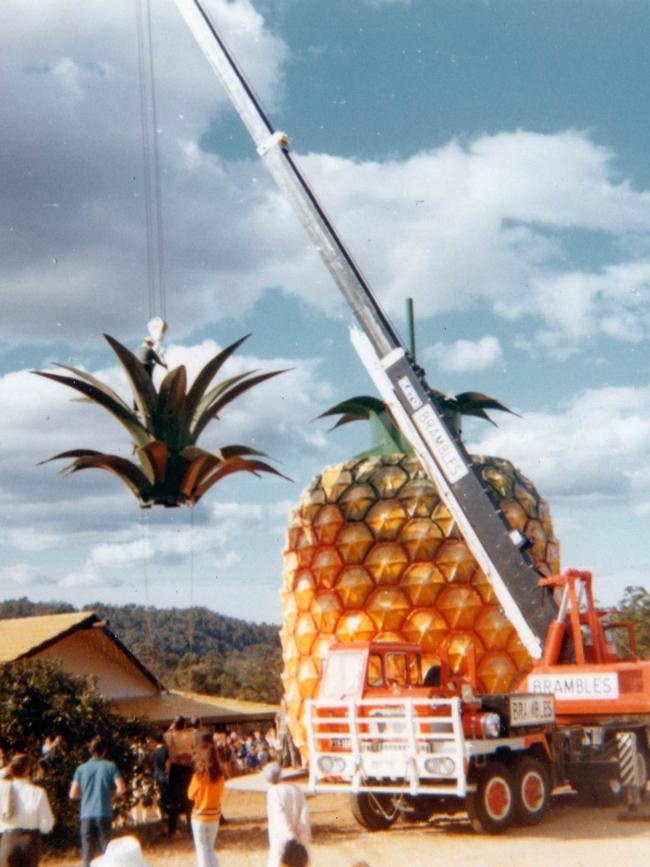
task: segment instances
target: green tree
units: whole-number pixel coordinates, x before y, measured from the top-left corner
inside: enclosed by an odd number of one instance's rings
[[[231,652],[226,659],[224,665],[225,673],[238,683],[236,697],[243,700],[264,702],[274,704],[279,703],[282,697],[283,690],[280,676],[282,668],[282,657],[278,647],[271,645],[256,645]]]
[[[55,848],[69,844],[76,838],[79,808],[68,799],[69,787],[75,768],[88,758],[87,744],[95,734],[103,735],[109,746],[108,755],[118,766],[127,783],[140,769],[135,745],[150,733],[150,726],[145,720],[128,720],[113,711],[109,701],[101,697],[92,678],[78,678],[66,673],[55,663],[36,660],[21,660],[0,665],[0,747],[8,754],[25,751],[32,760],[34,777],[47,791],[57,823],[48,844]],[[41,747],[45,735],[60,734],[65,744],[48,759],[41,756]],[[127,796],[120,807],[126,809],[131,805]]]
[[[634,623],[638,655],[643,658],[650,658],[650,594],[643,586],[629,586],[625,588],[624,594],[618,605],[621,614]]]

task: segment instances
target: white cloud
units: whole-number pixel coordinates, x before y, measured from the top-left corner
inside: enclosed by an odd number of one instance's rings
[[[140,538],[129,542],[122,542],[104,543],[94,546],[91,553],[90,563],[94,566],[100,567],[105,566],[116,566],[142,564],[147,560],[151,559],[154,553],[154,546],[149,538],[145,539]]]
[[[645,499],[650,465],[650,388],[607,387],[584,391],[573,398],[557,413],[539,412],[527,413],[524,419],[500,418],[498,428],[488,430],[470,449],[474,451],[506,457],[533,479],[541,494],[552,501],[589,505],[617,504],[632,511]]]
[[[114,534],[109,540],[92,546],[87,565],[91,571],[106,567],[118,567],[125,566],[143,569],[150,562],[156,561],[170,563],[186,561],[190,556],[199,556],[209,554],[211,559],[223,548],[225,542],[241,538],[221,525],[193,526],[187,509],[183,511],[176,522],[167,522],[161,526],[151,526],[144,529],[137,525]],[[247,508],[242,504],[240,512],[245,513]]]
[[[541,324],[540,342],[552,340],[573,346],[598,334],[617,339],[638,340],[650,334],[647,304],[650,288],[650,258],[647,254],[650,237],[650,192],[636,190],[616,175],[613,153],[593,142],[587,134],[574,131],[545,135],[521,131],[482,137],[467,143],[453,142],[435,151],[423,152],[403,161],[359,162],[323,155],[309,155],[304,160],[317,190],[327,190],[326,204],[390,313],[401,317],[406,289],[415,298],[420,318],[487,304],[504,319],[527,319]],[[609,251],[612,261],[593,271],[572,265],[574,255],[567,229],[591,233],[600,250]]]
[[[59,534],[52,532],[46,532],[42,529],[38,529],[26,526],[15,529],[7,529],[3,535],[7,543],[18,550],[27,552],[42,551],[50,549],[60,543],[61,539]]]
[[[423,353],[424,357],[435,361],[442,371],[449,372],[468,372],[484,370],[493,366],[502,358],[503,352],[498,338],[491,336],[486,336],[478,340],[474,341],[460,339],[451,344],[438,343],[426,348]]]
[[[184,562],[191,556],[206,557],[223,567],[233,565],[241,559],[238,553],[229,549],[232,544],[240,544],[242,539],[284,529],[289,508],[288,500],[266,504],[221,500],[209,504],[206,521],[199,525],[191,519],[189,510],[179,510],[155,523],[149,522],[144,526],[138,524],[113,532],[109,540],[92,546],[88,563],[93,570],[105,567],[131,566],[141,568],[148,562]]]
[[[615,154],[576,129],[547,135],[519,130],[459,141],[403,159],[360,161],[314,152],[299,160],[390,314],[402,317],[405,292],[415,297],[420,317],[487,306],[503,317],[538,326],[535,344],[545,351],[568,354],[596,335],[637,342],[650,334],[647,299],[650,286],[650,192],[636,189],[617,171]],[[10,0],[0,7],[0,48],[8,74],[0,117],[4,131],[0,171],[6,183],[1,208],[7,231],[0,261],[1,333],[5,345],[32,340],[86,343],[105,328],[128,339],[146,315],[146,250],[135,29],[132,5],[128,2],[76,4],[73,15],[64,0],[54,0],[43,9]],[[228,102],[174,5],[156,4],[154,26],[167,304],[178,340],[197,326],[197,310],[203,323],[242,314],[258,300],[266,287],[277,287],[332,315],[342,303],[329,275],[264,167],[255,156],[232,162],[205,152],[200,144]],[[210,7],[271,112],[281,95],[288,50],[247,0],[213,0]],[[567,234],[575,230],[590,236],[601,252],[602,267],[586,266]]]
[[[8,581],[20,586],[27,587],[31,587],[50,584],[54,583],[52,579],[39,570],[29,564],[23,563],[16,563],[3,567],[0,571],[0,580]]]
[[[115,0],[108,5],[97,0],[71,7],[67,0],[53,0],[42,7],[9,0],[0,5],[0,48],[6,71],[0,123],[4,131],[0,170],[4,180],[0,219],[5,227],[0,270],[0,293],[3,303],[2,333],[6,343],[31,339],[85,341],[106,327],[106,297],[111,297],[111,317],[117,333],[132,332],[135,311],[146,309],[146,232],[135,12],[131,0]],[[236,172],[220,187],[203,164],[195,173],[184,165],[186,143],[196,144],[230,103],[172,2],[154,4],[153,27],[159,148],[165,217],[165,274],[170,291],[184,292],[189,283],[198,302],[204,292],[213,296],[219,280],[217,263],[223,259],[222,277],[227,277],[233,241],[236,249],[244,245],[245,202],[253,191],[245,193],[238,239],[218,240],[243,189]],[[287,49],[282,40],[270,33],[249,0],[213,0],[207,6],[236,52],[248,58],[247,69],[261,97],[271,108],[281,102]],[[182,247],[189,236],[210,255],[190,266]],[[196,306],[189,303],[186,314],[177,316],[179,333],[189,330]],[[190,200],[201,183],[206,184],[195,209]],[[250,301],[250,291],[243,293],[242,306]]]
[[[67,93],[75,101],[81,99],[84,93],[83,87],[81,81],[81,71],[78,65],[69,57],[63,57],[54,64],[51,69],[51,75],[61,86],[63,99]]]
[[[68,574],[58,582],[58,586],[62,589],[106,588],[120,586],[120,582],[114,579],[107,578],[95,572],[91,569],[84,569],[79,571],[73,571]]]

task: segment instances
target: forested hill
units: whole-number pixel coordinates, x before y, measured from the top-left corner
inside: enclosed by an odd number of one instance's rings
[[[280,674],[281,662],[278,626],[258,624],[221,615],[205,608],[161,609],[133,605],[115,606],[95,603],[80,609],[93,611],[101,618],[109,621],[111,629],[129,649],[169,687],[259,701],[278,702],[281,694]],[[79,609],[64,603],[37,603],[22,599],[0,602],[0,619],[71,612]]]

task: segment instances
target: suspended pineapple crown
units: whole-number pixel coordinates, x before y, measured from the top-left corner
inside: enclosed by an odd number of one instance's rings
[[[186,369],[183,364],[167,372],[157,391],[142,362],[124,346],[108,334],[103,334],[126,372],[133,394],[136,410],[132,408],[109,387],[86,372],[61,364],[54,365],[71,372],[72,376],[36,371],[32,373],[65,385],[81,393],[85,401],[102,406],[127,429],[140,464],[115,455],[110,455],[87,449],[66,451],[47,460],[75,458],[64,470],[66,474],[89,468],[105,469],[113,473],[131,490],[143,507],[159,504],[166,506],[196,503],[204,493],[218,481],[234,472],[247,471],[257,475],[262,472],[283,476],[267,463],[253,458],[266,456],[261,452],[244,445],[229,445],[212,452],[197,447],[197,440],[210,422],[219,418],[220,412],[234,400],[255,386],[286,371],[275,371],[261,374],[251,371],[231,377],[210,388],[212,381],[226,361],[250,335],[246,335],[228,346],[207,362],[188,390]]]

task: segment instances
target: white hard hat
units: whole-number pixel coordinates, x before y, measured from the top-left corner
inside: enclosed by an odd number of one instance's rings
[[[140,844],[137,838],[133,836],[125,836],[113,840],[109,842],[104,854],[94,859],[91,863],[91,867],[149,867],[143,858]]]

